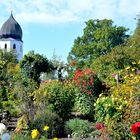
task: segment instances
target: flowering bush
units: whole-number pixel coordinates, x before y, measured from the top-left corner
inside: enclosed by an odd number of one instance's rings
[[[132,123],[140,121],[140,100],[140,79],[139,72],[132,69],[134,69],[135,68],[127,67],[123,72],[122,70],[122,75],[120,72],[121,78],[121,82],[117,83],[119,84],[111,87],[109,92],[108,93],[109,96],[106,97],[106,95],[102,94],[102,96],[100,96],[94,105],[95,105],[95,112],[96,120],[102,122],[104,122],[110,133],[110,137],[111,136],[116,139],[128,139],[132,138],[132,136],[130,132],[131,131],[130,128]]]
[[[80,88],[80,92],[82,93],[89,94],[89,95],[92,94],[99,94],[94,92],[96,92],[96,90],[95,88],[97,88],[96,85],[97,83],[95,82],[99,82],[97,78],[93,73],[91,69],[87,69],[87,68],[83,70],[79,69],[75,71],[74,70],[73,79],[76,85]],[[93,95],[95,96],[97,95]]]
[[[76,90],[75,107],[75,111],[82,115],[85,115],[92,116],[93,119],[93,116],[94,108],[93,104],[96,100],[99,94],[101,93],[102,89],[102,84],[99,80],[96,75],[93,74],[92,70],[85,68],[87,69],[76,69],[78,70],[74,71],[73,78],[72,78],[76,86]]]
[[[39,129],[33,129],[31,135],[33,140],[34,139],[35,139],[39,137],[40,135],[40,140],[46,140],[47,136],[48,137],[47,133],[49,129],[49,126],[47,124],[45,127],[44,125],[43,131],[45,131],[45,133],[42,137],[41,134],[38,130]]]

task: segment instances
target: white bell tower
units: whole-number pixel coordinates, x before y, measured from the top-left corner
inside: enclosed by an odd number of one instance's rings
[[[0,32],[0,49],[4,50],[5,51],[14,51],[17,56],[17,60],[21,60],[23,56],[23,47],[22,34],[22,30],[20,26],[14,18],[12,14],[12,12],[9,18],[2,26]]]

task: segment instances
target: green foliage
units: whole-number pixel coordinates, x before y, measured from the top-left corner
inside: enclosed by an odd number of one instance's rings
[[[73,77],[72,77],[74,82],[76,86],[76,92],[75,96],[76,96],[75,100],[74,111],[75,111],[80,115],[86,115],[93,118],[94,107],[93,105],[99,95],[102,91],[102,84],[96,76],[97,75],[94,75],[92,70],[88,69],[79,69],[75,71],[74,72]]]
[[[49,105],[43,108],[40,108],[40,110],[38,109],[36,113],[34,121],[32,121],[31,128],[34,129],[32,128],[36,128],[42,133],[40,134],[45,135],[45,133],[46,132],[42,131],[44,126],[47,125],[49,126],[48,137],[52,137],[58,135],[60,132],[61,134],[61,128],[60,130],[61,123],[62,123],[60,118],[59,117],[55,112],[52,105]]]
[[[132,62],[133,66],[136,66],[134,67],[128,67],[123,71],[119,74],[122,75],[122,82],[119,83],[118,86],[113,86],[111,87],[107,97],[104,95],[100,96],[96,102],[95,107],[95,116],[97,121],[105,123],[106,126],[109,131],[109,134],[112,139],[127,139],[132,138],[132,135],[130,131],[130,128],[133,123],[136,122],[140,121],[139,117],[140,112],[139,107],[140,109],[140,104],[139,100],[140,96],[140,92],[139,87],[140,79],[138,71],[139,67],[135,67],[138,66],[140,63],[140,62]]]
[[[29,134],[23,133],[16,133],[18,134],[14,133],[12,136],[12,139],[15,140],[32,140],[31,136]]]
[[[92,131],[91,123],[87,120],[84,120],[76,118],[74,119],[72,119],[66,122],[65,127],[65,129],[66,133],[72,135],[73,138],[84,138],[89,136],[89,135]]]
[[[120,139],[128,137],[125,135],[128,135],[126,131],[126,125],[122,123],[123,113],[124,115],[125,110],[127,107],[127,103],[125,100],[123,103],[122,99],[116,98],[118,97],[110,96],[112,97],[108,96],[110,97],[100,97],[97,101],[95,107],[95,117],[97,121],[97,122],[101,122],[105,123],[106,126],[110,133],[109,132],[110,137],[114,138],[115,139]]]
[[[140,58],[139,52],[140,54],[140,48],[135,46],[132,47],[128,46],[119,46],[112,49],[112,51],[106,55],[100,57],[95,60],[97,61],[93,61],[91,65],[91,68],[99,78],[107,83],[107,84],[111,84],[112,75],[115,74],[119,74],[121,70],[125,69],[125,67],[133,65],[132,62],[135,61],[137,62]]]
[[[130,39],[130,42],[131,46],[135,46],[139,47],[140,45],[140,40],[139,42],[140,38],[140,14],[137,19],[137,25],[135,31],[134,29],[134,33]]]
[[[122,102],[122,99],[118,99],[116,96],[116,98],[113,96],[109,97],[111,96],[107,97],[102,97],[98,98],[95,104],[93,104],[97,107],[95,109],[96,115],[95,114],[96,118],[96,119],[98,122],[102,122],[107,121],[105,122],[109,123],[110,119],[117,119],[119,121],[121,118],[123,114],[123,110],[127,109],[126,108],[126,106],[127,102]]]
[[[19,79],[19,68],[17,63],[16,56],[11,52],[5,52],[1,50],[0,51],[0,98],[1,102],[0,104],[1,108],[0,112],[6,111],[7,112],[9,113],[7,114],[13,115],[17,113],[18,112],[16,96],[13,92],[13,87],[14,83],[17,79],[17,76]]]
[[[41,72],[48,72],[50,71],[52,67],[51,63],[47,60],[47,58],[37,53],[36,55],[34,52],[35,51],[32,51],[30,52],[24,56],[24,58],[20,61],[20,65],[22,73],[24,76],[30,78],[35,81],[39,83],[40,81],[39,77],[40,77]]]
[[[17,125],[17,127],[18,129],[25,130],[29,128],[28,124],[28,120],[26,115],[21,116],[18,120]]]
[[[113,73],[114,74],[119,74],[119,71],[123,70],[125,67],[129,66],[133,66],[132,62],[138,62],[140,59],[140,54],[139,56],[140,50],[140,31],[140,25],[138,21],[137,28],[135,30],[134,34],[130,37],[129,38],[125,44],[118,46],[112,49],[111,52],[105,55],[101,56],[96,59],[96,61],[92,61],[92,63],[90,67],[100,79],[104,81],[111,86],[110,81]]]
[[[1,50],[0,51],[0,80],[4,80],[4,81],[8,80],[10,75],[7,75],[7,73],[10,67],[11,66],[15,67],[15,66],[17,63],[16,56],[11,52],[5,52]]]
[[[86,26],[83,31],[84,31],[83,35],[81,37],[77,37],[74,42],[74,45],[70,53],[68,59],[70,63],[72,60],[76,60],[78,64],[78,67],[80,67],[84,65],[89,66],[90,66],[90,62],[94,60],[99,57],[99,56],[104,55],[111,51],[112,49],[113,48],[123,43],[128,36],[126,34],[127,29],[124,27],[120,26],[118,27],[113,25],[113,21],[112,20],[102,19],[104,20],[100,20],[96,19],[98,20],[88,20],[90,21],[86,22]]]
[[[37,85],[34,81],[33,81],[29,79],[25,78],[21,79],[20,79],[15,82],[15,84],[13,92],[16,94],[18,103],[17,107],[18,107],[20,111],[19,113],[23,115],[27,115],[28,125],[30,125],[30,124],[34,118],[35,113],[36,111],[36,107],[33,100],[34,96],[32,95],[33,93],[37,88],[36,89]]]
[[[74,111],[80,115],[84,115],[90,117],[91,118],[92,117],[93,118],[94,107],[93,104],[95,101],[93,98],[93,96],[81,93],[77,91],[76,94],[75,102],[74,107]]]
[[[74,86],[71,82],[67,81],[61,82],[57,81],[53,81],[47,84],[46,85],[46,90],[49,103],[53,104],[55,112],[64,120],[66,120],[70,114],[72,109],[74,105],[74,99],[75,95]]]

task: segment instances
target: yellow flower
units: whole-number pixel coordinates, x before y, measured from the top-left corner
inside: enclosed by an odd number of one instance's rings
[[[115,99],[113,98],[112,98],[112,102],[113,104]]]
[[[135,68],[132,68],[132,71],[135,71]]]
[[[55,137],[54,139],[53,137],[53,140],[57,140],[59,139]]]
[[[130,66],[129,66],[125,68],[126,70],[130,69]]]
[[[124,104],[128,104],[127,100],[126,102],[125,100]]]
[[[49,126],[45,125],[47,126],[44,126],[43,130],[46,131],[50,130],[49,129]]]
[[[140,64],[140,61],[137,63]]]
[[[137,63],[133,61],[132,64],[136,64]]]
[[[130,77],[133,77],[134,75],[135,74],[130,74]]]
[[[37,138],[39,135],[40,134],[38,130],[37,129],[33,129],[31,134],[32,138],[33,139]]]
[[[99,99],[97,99],[96,104],[98,104],[99,103]]]
[[[121,106],[120,104],[119,109],[122,110],[122,105]]]
[[[112,104],[108,104],[109,108],[111,105]]]
[[[127,74],[125,77],[124,75],[124,79],[128,78]]]

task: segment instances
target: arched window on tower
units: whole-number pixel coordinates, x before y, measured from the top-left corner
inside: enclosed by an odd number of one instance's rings
[[[15,51],[16,47],[16,44],[13,44],[13,48]]]
[[[7,51],[7,45],[6,43],[4,47],[5,51]]]

